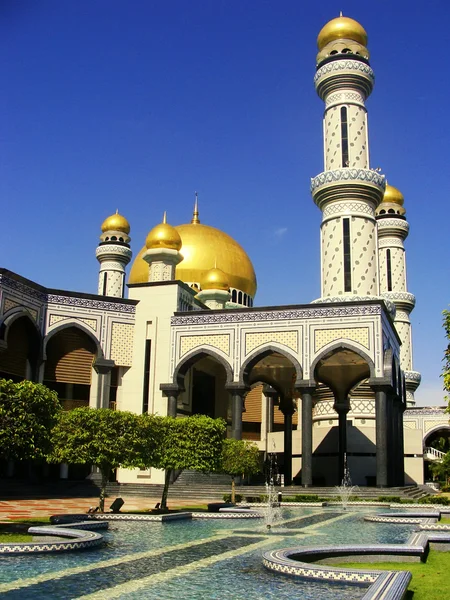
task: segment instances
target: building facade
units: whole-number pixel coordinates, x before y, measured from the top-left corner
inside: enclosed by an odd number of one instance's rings
[[[199,413],[227,419],[229,436],[254,440],[262,454],[274,451],[279,455],[287,485],[293,480],[305,486],[340,483],[347,462],[354,483],[381,487],[424,482],[424,446],[433,431],[448,431],[448,420],[440,408],[429,410],[434,425],[427,427],[428,413],[415,408],[414,393],[420,382],[420,374],[413,369],[410,315],[416,299],[407,289],[405,241],[409,228],[402,193],[386,183],[385,176],[370,167],[366,101],[373,88],[374,75],[370,66],[366,32],[358,22],[342,16],[329,22],[320,32],[314,85],[324,105],[324,171],[311,180],[312,199],[321,211],[321,295],[315,302],[293,306],[255,307],[256,278],[252,263],[242,247],[226,233],[200,222],[197,198],[191,223],[173,227],[164,219],[151,230],[131,266],[126,300],[126,268],[132,257],[129,222],[117,213],[103,221],[96,256],[100,264],[97,295],[48,289],[1,268],[0,273],[0,376],[39,381],[56,390],[66,410],[79,406],[105,407],[179,417]],[[162,483],[161,471],[118,470],[119,482]],[[62,476],[71,475],[64,466]]]

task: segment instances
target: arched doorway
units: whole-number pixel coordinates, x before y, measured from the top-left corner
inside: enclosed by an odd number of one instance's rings
[[[29,316],[22,313],[14,316],[9,325],[5,322],[2,327],[4,338],[6,342],[6,348],[0,351],[0,377],[13,380],[17,382],[26,379],[34,381],[37,379],[38,364],[40,349],[41,339],[36,327]]]
[[[298,395],[295,389],[295,382],[302,377],[302,369],[296,359],[287,352],[280,348],[271,346],[258,349],[248,357],[241,369],[241,379],[245,386],[252,387],[245,400],[245,412],[243,418],[243,438],[246,430],[250,431],[255,425],[252,421],[259,416],[259,428],[264,420],[265,431],[260,433],[260,440],[264,438],[265,446],[261,448],[265,453],[275,451],[277,455],[277,461],[287,486],[292,482],[293,464],[293,440],[295,444],[296,456],[300,454],[299,446],[300,442],[296,434],[298,423],[298,414],[296,410]],[[295,475],[299,471],[301,462],[297,459],[298,464],[294,463]]]
[[[324,419],[315,419],[313,447],[313,483],[321,485],[338,485],[344,477],[344,471],[347,466],[355,473],[358,466],[357,461],[348,456],[351,444],[356,445],[357,429],[353,431],[352,422],[347,418],[351,407],[352,394],[362,382],[368,379],[373,371],[373,363],[363,354],[350,347],[340,344],[328,349],[313,362],[312,369],[314,378],[319,384],[314,395],[315,415],[323,414]],[[365,475],[359,474],[355,477],[360,484],[367,485]],[[375,450],[373,446],[372,453],[375,461]]]
[[[43,380],[43,384],[56,391],[64,409],[68,410],[79,407],[89,405],[93,362],[97,354],[97,347],[92,338],[81,329],[75,326],[71,326],[62,329],[54,333],[48,340],[46,346],[46,357]]]
[[[443,425],[434,428],[424,436],[423,443],[424,465],[424,481],[434,481],[435,478],[431,466],[442,459],[444,454],[450,451],[450,425]]]
[[[174,381],[180,391],[177,396],[176,414],[181,415],[203,414],[214,418],[222,418],[230,422],[231,416],[229,393],[226,388],[227,383],[232,382],[232,374],[230,365],[219,355],[212,351],[202,349],[185,358],[177,367],[174,374]]]

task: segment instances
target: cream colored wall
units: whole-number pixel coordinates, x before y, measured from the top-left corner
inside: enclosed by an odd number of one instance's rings
[[[118,409],[131,411],[140,414],[142,410],[143,396],[145,347],[147,338],[151,340],[150,379],[148,404],[150,413],[167,415],[167,400],[159,389],[160,383],[169,383],[171,337],[170,320],[177,308],[178,290],[178,283],[173,285],[147,286],[131,288],[129,295],[131,299],[139,300],[136,310],[133,349],[133,365],[122,375],[122,387],[118,400]],[[137,470],[131,470],[119,469],[118,474],[118,481],[125,483],[131,483],[142,482],[143,476],[147,476],[145,480],[151,483],[164,483],[164,472],[152,468],[151,473],[143,473]]]

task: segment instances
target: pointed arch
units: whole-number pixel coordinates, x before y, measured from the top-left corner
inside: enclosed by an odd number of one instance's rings
[[[25,307],[21,306],[12,309],[5,314],[0,321],[0,339],[7,343],[7,339],[10,329],[14,322],[21,318],[26,318],[36,331],[41,341],[42,335],[40,330],[37,324],[28,311]]]
[[[347,350],[353,352],[362,358],[367,364],[369,368],[371,378],[375,376],[375,364],[370,356],[360,348],[347,341],[338,341],[321,349],[321,351],[314,359],[310,367],[310,378],[313,377],[317,366],[319,362],[342,350]]]
[[[49,341],[58,333],[59,333],[65,329],[72,328],[76,328],[80,330],[88,336],[92,341],[95,345],[96,349],[96,358],[100,359],[104,358],[104,354],[99,341],[97,337],[93,333],[90,329],[78,320],[73,318],[69,318],[49,332],[48,332],[43,341],[43,347],[42,352],[44,361],[47,357],[46,349]]]
[[[299,383],[303,378],[303,369],[296,357],[287,350],[274,345],[275,344],[269,344],[257,348],[249,355],[241,366],[239,376],[239,382],[244,385],[248,385],[251,371],[256,364],[261,360],[266,357],[276,353],[281,355],[289,361],[290,361],[296,372],[296,377],[295,384]]]
[[[177,365],[174,370],[173,377],[173,383],[177,385],[180,390],[184,390],[184,378],[187,372],[195,363],[203,358],[211,358],[224,367],[226,374],[226,381],[227,385],[233,383],[233,371],[231,366],[227,360],[216,352],[207,348],[197,348],[184,357]]]

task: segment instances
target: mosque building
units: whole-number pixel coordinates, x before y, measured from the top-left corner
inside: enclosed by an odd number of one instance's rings
[[[341,16],[328,22],[319,33],[314,87],[324,104],[324,171],[311,180],[311,196],[321,213],[321,296],[311,303],[267,308],[254,306],[257,283],[252,262],[242,247],[226,233],[200,221],[197,198],[190,223],[173,227],[164,215],[161,223],[151,228],[141,250],[135,253],[127,281],[126,268],[133,258],[129,222],[117,212],[103,221],[96,257],[100,265],[97,295],[50,289],[0,268],[0,377],[38,381],[57,391],[65,410],[80,406],[103,407],[181,417],[197,413],[227,419],[229,436],[253,440],[262,453],[277,452],[286,483],[333,486],[341,481],[347,462],[354,482],[359,485],[396,486],[424,482],[424,464],[432,437],[450,429],[442,408],[416,408],[414,396],[421,375],[413,369],[410,315],[416,300],[407,288],[405,240],[409,231],[403,195],[376,169],[370,168],[366,100],[373,88],[374,74],[370,65],[366,31],[357,21]],[[117,478],[120,483],[162,484],[163,472],[118,469]],[[61,465],[61,477],[71,476],[71,468]]]

